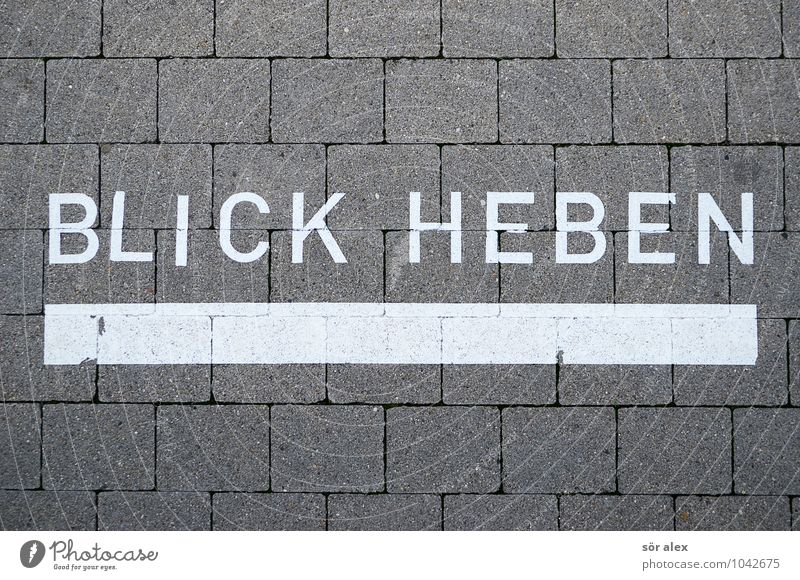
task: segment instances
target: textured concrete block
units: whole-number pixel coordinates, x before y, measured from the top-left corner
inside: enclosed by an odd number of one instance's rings
[[[88,0],[81,2],[70,0],[51,0],[43,3],[15,2],[4,5],[4,16],[0,26],[0,53],[7,57],[78,56],[94,56],[100,54],[101,40],[102,0]]]
[[[160,138],[166,142],[248,142],[267,141],[270,134],[269,120],[270,110],[270,66],[268,61],[255,59],[215,59],[203,60],[176,59],[163,61],[159,65],[159,99],[158,124]]]
[[[390,492],[432,492],[436,493],[461,492],[493,492],[498,490],[500,485],[500,416],[496,409],[480,407],[394,408],[387,411],[387,487]]]
[[[185,4],[177,0],[147,0],[133,3],[126,0],[105,0],[103,8],[103,54],[110,57],[131,56],[176,57],[181,56],[207,56],[212,54],[214,46],[214,0],[201,0]]]
[[[784,191],[785,199],[785,226],[787,230],[794,231],[800,230],[800,148],[796,147],[785,147],[785,187]]]
[[[135,143],[155,140],[157,135],[156,121],[157,117],[157,62],[150,59],[96,59],[66,60],[47,61],[47,78],[46,139],[51,142],[118,142]]]
[[[794,498],[792,501],[792,513],[793,515],[792,530],[800,530],[800,498]]]
[[[570,365],[560,366],[558,384],[559,400],[562,405],[638,405],[669,404],[672,399],[672,373],[670,365]]]
[[[546,57],[554,54],[553,19],[553,4],[548,0],[496,0],[492,2],[483,2],[476,0],[443,0],[442,5],[442,41],[444,57]]]
[[[0,63],[0,124],[3,128],[0,134],[0,141],[10,143],[18,142],[20,143],[41,141],[43,136],[44,116],[44,88],[45,78],[43,61],[34,60],[9,60]]]
[[[618,410],[618,477],[619,491],[623,493],[729,493],[731,489],[731,422],[729,409],[695,408],[631,408]]]
[[[721,0],[674,0],[669,3],[669,33],[670,55],[676,57],[772,57],[781,55],[781,0],[742,0],[732,3]]]
[[[41,444],[41,427],[40,408],[34,404],[24,404],[0,403],[0,488],[22,489],[39,487],[40,480]]]
[[[3,530],[50,531],[87,531],[96,529],[96,515],[95,496],[94,492],[68,491],[12,491],[0,490],[0,526]]]
[[[149,492],[107,492],[98,494],[98,529],[109,531],[191,531],[210,530],[211,518],[210,496],[206,493],[188,493],[151,491]]]
[[[209,400],[211,391],[210,384],[211,367],[207,365],[99,365],[97,387],[100,400],[104,402],[201,402]]]
[[[221,56],[239,56],[254,57],[277,56],[315,56],[324,55],[326,51],[326,2],[322,0],[304,0],[300,2],[289,0],[227,0],[216,4],[216,55]]]
[[[616,61],[613,66],[614,84],[614,136],[619,143],[652,143],[719,142],[725,139],[725,74],[723,60],[676,60],[626,60]]]
[[[325,498],[322,494],[291,493],[219,493],[214,495],[213,510],[214,530],[306,531],[325,530],[326,516]]]
[[[318,364],[234,365],[214,364],[213,389],[215,400],[223,402],[266,403],[310,403],[322,401],[326,397],[325,382],[325,365]]]
[[[269,426],[270,412],[268,406],[163,406],[158,408],[158,490],[211,491],[236,490],[265,490],[269,488]]]
[[[613,491],[615,474],[615,429],[614,410],[610,409],[575,408],[510,408],[503,410],[503,456],[504,492],[509,493],[556,493]]]
[[[336,364],[327,366],[327,376],[328,396],[332,403],[358,403],[393,404],[404,403],[431,404],[441,401],[440,384],[440,371],[438,365],[351,364]]]
[[[796,0],[783,0],[782,5],[783,43],[785,56],[790,57],[796,57],[800,56],[800,1]]]
[[[443,365],[442,370],[442,390],[445,404],[542,405],[556,402],[556,380],[555,365]]]
[[[710,497],[704,496],[692,496],[676,498],[676,514],[675,521],[677,530],[741,531],[790,530],[791,521],[789,498],[785,497],[766,496],[762,497],[754,496],[747,497],[727,496]]]
[[[796,495],[800,489],[800,409],[779,409],[751,408],[749,409],[735,409],[733,421],[734,445],[733,459],[734,467],[734,491],[739,494],[762,495],[766,494],[785,495]]]
[[[148,405],[45,404],[43,410],[43,454],[42,469],[43,486],[47,489],[124,489],[128,490],[151,489],[155,486],[155,431],[154,408]]]
[[[452,60],[399,60],[386,62],[386,140],[392,142],[458,142],[494,142],[497,138],[497,64],[489,60]]]
[[[272,412],[272,489],[278,491],[357,491],[361,492],[380,491],[384,489],[384,417],[381,407],[353,406],[346,407],[324,406],[274,406]]]
[[[379,59],[349,60],[289,60],[277,60],[273,66],[272,139],[277,142],[347,142],[364,143],[381,141],[383,132],[383,65]]]
[[[4,249],[0,256],[0,313],[12,314],[42,313],[43,234],[38,230],[0,230],[0,248]]]
[[[735,256],[731,256],[731,303],[757,304],[759,317],[793,318],[800,316],[800,297],[796,291],[800,278],[800,263],[796,260],[800,247],[800,233],[754,233],[754,265],[742,265]]]
[[[500,62],[499,97],[500,114],[499,119],[500,141],[507,143],[519,142],[528,143],[600,143],[611,141],[611,70],[608,62],[599,60],[513,60]]]
[[[796,321],[789,321],[788,325],[789,357],[789,387],[791,404],[794,406],[800,406],[800,324]]]
[[[604,530],[619,531],[623,530],[640,531],[660,531],[673,529],[673,499],[668,495],[626,495],[622,496],[600,495],[571,495],[560,497],[560,521],[562,530],[580,530],[595,531]]]
[[[556,497],[549,495],[446,495],[444,501],[444,530],[470,531],[474,530],[491,531],[537,531],[558,529],[558,509]]]
[[[368,530],[373,531],[409,531],[440,530],[442,519],[441,500],[439,496],[418,494],[372,494],[368,495],[348,494],[334,494],[328,497],[328,529],[338,531]]]

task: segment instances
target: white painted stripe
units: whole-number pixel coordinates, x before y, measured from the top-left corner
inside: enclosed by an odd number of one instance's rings
[[[257,316],[253,317],[231,316],[221,316],[213,318],[213,341],[211,362],[219,364],[273,364],[296,363],[315,363],[326,360],[326,319],[322,317]]]
[[[97,363],[102,364],[208,364],[211,359],[211,317],[154,315],[148,316],[104,316],[99,319],[97,343]]]

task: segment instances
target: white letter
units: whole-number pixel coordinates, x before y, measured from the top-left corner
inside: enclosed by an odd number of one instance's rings
[[[126,252],[122,251],[122,241],[124,217],[124,208],[125,192],[121,191],[116,191],[113,199],[112,220],[110,239],[110,261],[143,262],[152,261],[154,255],[150,252]]]
[[[534,192],[487,192],[486,227],[486,263],[506,263],[529,264],[533,263],[533,254],[529,252],[500,252],[498,248],[499,242],[498,231],[503,230],[512,233],[523,233],[527,228],[527,223],[500,223],[498,207],[501,203],[506,204],[534,204]]]
[[[187,246],[188,230],[188,212],[189,196],[180,194],[177,198],[176,221],[175,263],[176,266],[186,266],[188,250]]]
[[[345,193],[334,193],[321,209],[304,225],[304,193],[293,193],[293,220],[292,243],[292,263],[302,263],[304,242],[312,231],[317,231],[326,248],[332,257],[335,263],[348,263],[340,248],[327,227],[324,218],[343,197]]]
[[[450,257],[451,263],[461,263],[462,246],[461,227],[461,192],[451,192],[450,207],[450,223],[421,222],[421,192],[410,192],[410,202],[409,217],[410,221],[409,242],[409,263],[420,263],[420,231],[450,231]]]
[[[264,199],[255,193],[249,192],[242,192],[230,196],[223,204],[220,211],[220,245],[226,255],[237,262],[243,263],[247,263],[255,261],[262,257],[270,247],[268,241],[261,241],[257,244],[255,249],[247,253],[241,253],[234,248],[231,242],[231,229],[232,213],[235,206],[241,202],[248,202],[254,204],[261,214],[265,214],[270,212],[268,205]]]
[[[754,259],[753,238],[753,193],[741,193],[742,229],[742,239],[737,238],[731,226],[712,197],[709,193],[698,193],[698,264],[710,264],[710,223],[712,219],[720,231],[728,232],[729,245],[742,264],[753,264]]]
[[[601,200],[595,194],[587,192],[556,192],[556,263],[593,263],[600,259],[606,251],[606,240],[605,235],[597,230],[604,217],[604,206]],[[577,231],[590,233],[594,240],[594,247],[591,252],[584,254],[569,254],[568,249],[568,232],[579,232]],[[568,207],[569,203],[579,203],[588,204],[593,209],[593,215],[590,220],[581,222],[571,222],[568,218]]]
[[[95,231],[90,229],[97,217],[97,207],[95,203],[88,195],[80,193],[54,193],[49,195],[49,264],[76,264],[88,262],[95,256],[99,248],[99,240]],[[87,247],[81,254],[61,254],[61,236],[66,233],[75,233],[83,235],[87,240]],[[61,205],[81,205],[86,213],[80,222],[67,224],[61,222]]]
[[[660,252],[644,253],[640,252],[640,232],[651,233],[663,233],[668,231],[669,225],[664,223],[641,223],[641,204],[675,204],[675,194],[671,193],[651,192],[630,192],[628,207],[628,263],[646,263],[661,264],[674,263],[675,259],[674,253],[664,253]]]

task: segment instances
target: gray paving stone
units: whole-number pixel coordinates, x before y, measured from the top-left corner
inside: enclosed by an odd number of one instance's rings
[[[770,496],[761,497],[723,496],[714,497],[702,496],[680,497],[676,499],[676,530],[744,531],[767,530],[790,530],[791,521],[789,498]]]
[[[209,145],[145,145],[101,145],[101,174],[100,219],[103,227],[111,227],[114,195],[118,191],[125,191],[124,218],[123,225],[125,229],[146,228],[161,228],[172,229],[176,228],[177,195],[189,196],[189,228],[203,228],[211,225],[212,171],[212,151]]]
[[[204,402],[209,400],[211,392],[210,381],[211,365],[100,365],[98,371],[97,389],[100,401],[107,402]]]
[[[177,0],[148,0],[132,3],[127,0],[105,0],[103,8],[103,54],[108,57],[137,56],[175,57],[180,56],[207,56],[213,54],[214,42],[214,0],[201,0],[185,4]]]
[[[212,386],[215,399],[221,402],[266,403],[312,403],[324,400],[326,395],[325,382],[325,364],[235,365],[222,365],[214,364]]]
[[[432,145],[343,145],[329,147],[327,191],[331,193],[342,192],[347,194],[337,208],[328,215],[327,222],[331,229],[365,229],[370,230],[409,229],[409,221],[410,192],[420,192],[421,203],[420,218],[422,222],[440,222],[440,197],[439,193],[440,173],[439,148]]]
[[[326,509],[324,496],[320,494],[294,493],[219,493],[214,495],[213,506],[213,520],[214,530],[311,531],[320,531],[325,529]]]
[[[800,530],[800,498],[792,498],[792,511],[793,517],[792,530]]]
[[[500,219],[505,222],[526,223],[528,230],[554,230],[553,152],[550,146],[506,145],[466,145],[462,146],[446,146],[442,148],[442,212],[445,223],[450,220],[450,192],[457,191],[462,193],[462,229],[485,231],[486,227],[486,195],[488,191],[501,191],[534,192],[535,204],[518,204],[501,206]]]
[[[291,232],[281,231],[271,235],[272,270],[271,300],[278,302],[332,301],[337,302],[381,302],[383,295],[383,236],[381,232],[347,231],[337,231],[332,233],[347,260],[345,264],[335,264],[316,232],[306,238],[303,263],[292,263]]]
[[[405,408],[399,407],[387,410],[387,488],[390,492],[437,493],[471,492],[488,493],[498,491],[500,484],[500,416],[497,409],[482,407],[424,407]]]
[[[566,495],[560,497],[560,530],[581,531],[620,531],[624,530],[637,531],[654,531],[673,530],[673,522],[674,514],[672,497],[664,495],[625,495],[621,496],[605,495]]]
[[[559,370],[558,386],[559,400],[562,405],[642,405],[667,404],[672,401],[672,374],[670,365],[570,365],[562,365]]]
[[[796,231],[800,230],[800,148],[796,147],[785,147],[785,187],[784,191],[785,199],[785,227],[787,230]]]
[[[151,492],[107,492],[98,494],[98,530],[156,531],[186,531],[211,530],[211,510],[209,493]]]
[[[158,408],[158,490],[212,491],[239,490],[244,491],[265,490],[269,489],[269,429],[270,411],[268,406],[241,405],[209,406],[162,406]]]
[[[618,490],[623,493],[731,493],[731,422],[729,409],[699,408],[631,408],[618,410]]]
[[[91,492],[69,491],[16,491],[0,490],[0,527],[4,530],[51,531],[55,530],[66,531],[96,530],[96,517],[95,494]]]
[[[405,59],[386,62],[386,99],[385,128],[387,141],[399,143],[453,142],[457,143],[474,142],[492,142],[497,140],[497,64],[490,60],[411,60]]]
[[[788,392],[786,386],[787,367],[786,328],[784,320],[758,320],[758,357],[755,366],[674,366],[674,382],[675,402],[679,405],[780,405],[788,403]]]
[[[311,60],[289,59],[274,61],[273,69],[272,139],[276,142],[327,142],[331,143],[342,142],[367,143],[381,141],[383,131],[383,64],[377,59],[345,60]]]
[[[601,60],[514,60],[501,62],[499,85],[500,112],[499,119],[500,141],[507,143],[600,143],[610,141],[612,136],[611,93],[611,72],[609,62]]]
[[[349,494],[334,494],[328,497],[328,529],[338,531],[409,531],[440,530],[442,519],[441,498],[435,495],[411,494],[371,494],[367,495]]]
[[[442,40],[444,56],[487,57],[543,57],[552,56],[554,52],[553,27],[554,23],[553,4],[548,0],[495,0],[489,3],[476,0],[443,0],[442,5]]]
[[[757,304],[759,317],[795,318],[800,316],[800,296],[796,291],[800,278],[800,263],[796,260],[800,247],[800,234],[796,233],[754,233],[754,265],[742,265],[734,255],[731,259],[731,303]]]
[[[329,4],[329,19],[328,38],[330,55],[335,57],[398,56],[438,56],[440,45],[440,3],[434,0],[330,0]]]
[[[34,404],[24,404],[0,403],[0,488],[22,489],[39,487],[40,481],[41,439],[41,422],[39,406]]]
[[[556,192],[591,192],[600,198],[605,208],[605,217],[598,228],[607,231],[624,231],[628,229],[628,194],[635,191],[654,192],[675,191],[669,189],[669,156],[666,148],[659,146],[570,146],[556,148]],[[669,223],[669,209],[665,206],[645,204],[642,208],[642,218],[647,221]],[[569,205],[568,218],[573,221],[585,221],[591,219],[592,213],[586,205]]]
[[[306,220],[310,218],[326,202],[325,193],[326,153],[323,145],[247,145],[235,144],[215,146],[214,155],[214,200],[213,218],[215,227],[219,228],[220,211],[223,204],[232,195],[242,192],[252,192],[262,197],[269,206],[270,214],[261,214],[251,203],[238,204],[232,215],[231,227],[235,229],[289,229],[292,223],[293,192],[304,192]],[[337,207],[329,216],[329,220],[344,208]],[[339,202],[344,206],[350,199]]]
[[[43,312],[42,303],[43,236],[40,230],[0,230],[0,248],[4,249],[0,257],[0,314],[20,314],[39,313]]]
[[[43,486],[47,489],[102,489],[123,489],[127,490],[152,489],[155,484],[155,425],[154,408],[150,405],[45,404],[43,410],[43,455],[42,468]]]
[[[267,141],[270,134],[269,120],[270,110],[270,66],[268,60],[250,59],[170,59],[159,63],[159,80],[158,129],[161,140],[167,142],[242,142]]]
[[[326,0],[304,0],[300,2],[289,0],[227,0],[216,4],[216,54],[220,56],[317,56],[326,54]]]
[[[391,404],[406,403],[431,404],[441,401],[440,382],[440,365],[370,364],[336,364],[327,366],[327,375],[328,397],[332,403],[362,403]]]
[[[751,408],[749,409],[735,409],[733,418],[734,440],[734,484],[736,494],[760,495],[769,494],[784,495],[797,495],[800,491],[800,409],[779,409]]]
[[[783,142],[800,142],[800,96],[797,89],[797,79],[800,74],[800,62],[791,59],[779,60],[746,59],[728,61],[728,131],[730,141],[736,143],[748,142],[753,143],[778,141]]]
[[[51,142],[118,142],[135,143],[155,140],[157,135],[157,62],[150,59],[66,59],[47,61],[47,76],[46,139]]]
[[[443,365],[442,370],[442,381],[443,401],[447,404],[533,405],[549,404],[556,402],[556,376],[555,365]]]
[[[789,321],[788,328],[789,354],[789,381],[790,401],[793,406],[800,406],[800,324],[796,321]]]
[[[22,143],[41,141],[43,137],[44,117],[44,85],[45,81],[44,62],[37,60],[18,60],[8,59],[0,63],[0,126],[3,127],[0,140],[7,143],[18,142]]]
[[[381,407],[361,406],[329,406],[275,406],[272,410],[272,489],[276,491],[330,491],[339,492],[352,491],[363,492],[380,491],[384,489],[384,415]]]
[[[614,410],[609,408],[513,408],[503,409],[503,462],[504,492],[509,493],[556,493],[613,491],[615,474],[615,427]]]
[[[0,367],[2,371],[0,378],[0,398],[4,401],[90,401],[95,393],[95,366],[93,362],[85,362],[79,365],[61,366],[43,366],[43,336],[44,316],[0,316]]]
[[[522,234],[504,233],[500,234],[500,247],[503,252],[533,252],[533,264],[501,264],[500,302],[562,303],[609,303],[613,301],[613,241],[610,234],[606,234],[607,246],[605,255],[593,264],[564,264],[555,262],[555,237],[552,233],[538,232],[527,232]],[[568,248],[571,253],[587,253],[593,248],[593,239],[585,234],[575,233],[568,236]]]
[[[725,120],[725,73],[723,60],[688,60],[670,59],[666,60],[622,60],[614,62],[613,69],[614,83],[614,138],[621,143],[676,143],[699,142],[717,143],[724,140],[726,135]]]
[[[667,56],[667,41],[668,37],[667,22],[667,0],[657,0],[649,2],[638,2],[634,0],[592,0],[588,1],[556,0],[556,33],[558,57],[643,57],[650,58]]]
[[[537,531],[558,529],[558,509],[556,497],[551,495],[446,495],[444,501],[444,526],[446,530],[470,531],[474,530],[491,531]]]
[[[0,53],[7,57],[76,56],[94,56],[100,54],[101,44],[102,0],[88,0],[81,2],[70,0],[51,0],[43,3],[13,2],[4,5],[4,13],[0,28]]]
[[[779,56],[781,52],[781,0],[742,0],[732,3],[721,0],[674,0],[669,2],[669,33],[670,55],[674,57],[760,57]]]
[[[783,42],[785,57],[800,57],[800,2],[797,0],[783,0],[782,5]]]
[[[0,198],[0,229],[15,228],[33,228],[44,229],[48,227],[48,202],[50,193],[81,192],[98,202],[98,148],[94,145],[1,145],[0,150],[0,190],[3,194]],[[79,221],[83,216],[65,205],[62,209],[62,219],[66,222]]]

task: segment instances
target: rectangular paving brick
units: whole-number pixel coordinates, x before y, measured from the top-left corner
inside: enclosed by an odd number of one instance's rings
[[[0,141],[10,143],[17,142],[21,143],[41,141],[43,136],[44,118],[44,85],[45,81],[44,62],[37,60],[18,60],[8,59],[0,63],[0,107],[0,124],[3,128],[0,134]]]
[[[46,137],[49,142],[117,142],[136,143],[155,140],[157,135],[157,62],[151,59],[91,59],[75,60],[66,59],[47,61],[47,78]]]
[[[500,485],[500,416],[498,410],[485,407],[448,407],[428,408],[417,407],[413,408],[395,408],[387,410],[387,489],[391,492],[437,493],[472,492],[485,493],[497,491]]]
[[[87,531],[96,529],[96,513],[95,496],[94,492],[76,491],[26,491],[0,490],[0,529],[6,530],[53,531]]]
[[[789,387],[791,404],[794,406],[799,406],[800,400],[800,324],[796,321],[789,321],[788,326],[789,372]]]
[[[490,60],[447,59],[443,60],[406,60],[387,61],[386,66],[386,140],[394,143],[493,142],[497,140],[497,64]]]
[[[716,143],[725,139],[725,73],[723,60],[675,60],[625,60],[615,61],[613,66],[614,86],[614,138],[621,143],[674,143],[701,142]]]
[[[216,400],[222,402],[267,403],[310,403],[319,402],[326,398],[325,365],[318,364],[236,365],[226,365],[218,364],[213,366],[213,392]]]
[[[442,381],[443,401],[448,404],[536,405],[554,403],[556,399],[556,365],[460,365],[443,365],[442,370]]]
[[[733,455],[734,471],[734,490],[737,494],[758,495],[796,495],[800,489],[800,409],[781,409],[751,408],[749,409],[735,409],[733,417],[734,449]]]
[[[459,494],[461,495],[447,495],[444,499],[444,530],[471,531],[475,530],[490,531],[533,531],[554,530],[558,529],[558,509],[556,497],[551,495],[477,495]]]
[[[226,405],[222,406],[162,406],[158,408],[158,490],[203,491],[244,491],[267,490],[269,486],[269,429],[270,411],[268,406],[242,405]]]
[[[289,59],[275,61],[272,68],[272,88],[273,92],[272,115],[272,137],[275,142],[327,142],[331,143],[342,142],[367,143],[381,141],[383,131],[383,63],[377,59],[347,60],[311,60]]]
[[[40,480],[41,446],[41,419],[39,406],[34,404],[24,404],[0,403],[0,488],[21,489],[39,488]]]
[[[581,531],[620,531],[624,530],[647,531],[656,531],[673,530],[673,499],[666,495],[566,495],[560,497],[560,530]]]
[[[42,276],[44,248],[42,231],[37,230],[0,230],[0,247],[4,250],[0,257],[0,314],[25,314],[42,312]]]
[[[615,474],[615,429],[614,410],[609,408],[513,408],[503,409],[503,490],[507,493],[556,493],[613,491]]]
[[[65,490],[72,489],[117,489],[128,490],[151,489],[155,486],[155,413],[152,405],[45,404],[43,410],[43,453],[42,470],[43,486],[47,489]]]
[[[800,230],[800,148],[794,147],[785,147],[785,187],[784,191],[785,199],[785,227],[787,230],[796,231]]]
[[[739,496],[691,496],[676,498],[676,514],[675,521],[677,530],[739,531],[772,530],[790,530],[791,521],[790,506],[788,497],[766,496],[762,497],[754,496],[745,497]]]
[[[619,491],[623,493],[675,493],[712,494],[729,493],[731,489],[731,421],[729,409],[697,408],[631,408],[618,410],[618,477]]]
[[[417,494],[333,494],[328,497],[328,529],[338,531],[370,530],[375,531],[411,531],[440,530],[442,519],[441,497],[435,495]]]
[[[211,391],[210,382],[211,367],[207,365],[100,365],[98,370],[97,385],[99,399],[104,402],[203,402],[209,400]]]
[[[559,369],[558,386],[559,400],[562,405],[640,405],[667,404],[672,401],[672,371],[669,365],[577,365],[562,365]]]
[[[792,509],[791,507],[792,515],[792,530],[800,530],[800,498],[794,498],[792,501]]]
[[[368,403],[387,404],[406,403],[431,404],[441,401],[439,365],[349,364],[336,364],[327,366],[327,391],[330,401],[336,403]]]
[[[272,489],[276,491],[324,491],[337,492],[354,491],[363,492],[380,491],[384,489],[384,417],[382,408],[371,406],[275,406],[272,410]]]
[[[611,72],[609,62],[602,60],[563,60],[513,60],[500,62],[499,71],[499,121],[500,141],[506,143],[603,143],[611,140]]]
[[[796,57],[800,56],[800,2],[797,0],[783,0],[782,5],[783,44],[785,57]]]
[[[82,2],[75,2],[71,0],[52,0],[41,3],[15,2],[4,5],[4,16],[0,26],[0,53],[7,57],[78,56],[94,56],[100,54],[101,44],[102,0],[86,0]]]
[[[795,290],[800,279],[800,264],[795,258],[800,250],[800,234],[794,233],[754,233],[754,265],[743,265],[735,257],[731,257],[731,303],[757,304],[759,317],[772,317],[787,318],[800,316],[800,297]]]
[[[148,491],[146,492],[106,492],[98,494],[98,529],[109,531],[191,531],[210,530],[211,518],[210,494],[202,493]]]
[[[326,519],[326,510],[325,497],[321,494],[295,493],[216,493],[213,499],[213,530],[307,531],[320,531],[325,529]]]

